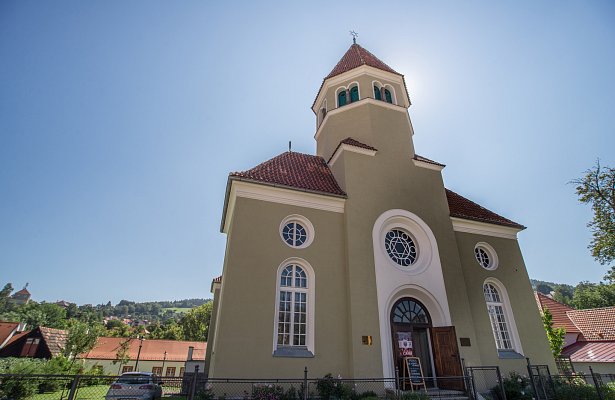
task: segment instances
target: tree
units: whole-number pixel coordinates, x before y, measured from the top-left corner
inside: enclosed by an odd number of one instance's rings
[[[542,319],[543,323],[547,336],[553,356],[556,358],[560,356],[563,347],[565,334],[566,333],[564,328],[553,328],[552,315],[546,306],[542,315]]]
[[[553,290],[554,289],[550,286],[544,283],[541,283],[536,286],[536,291],[546,295],[549,295]]]
[[[98,339],[104,332],[104,328],[98,324],[90,324],[74,319],[69,321],[68,332],[68,337],[63,352],[64,356],[74,361],[78,355],[88,352],[94,347]]]
[[[115,364],[119,363],[118,374],[120,374],[122,366],[126,364],[130,361],[130,355],[129,351],[132,338],[128,338],[121,342],[116,353],[116,359],[111,363]]]
[[[594,215],[592,220],[586,225],[591,229],[593,238],[588,248],[590,249],[594,258],[603,265],[611,262],[615,260],[615,168],[607,167],[602,167],[597,160],[595,167],[586,171],[584,177],[572,181],[576,186],[576,192],[579,197],[579,201],[586,204],[591,204]]]
[[[0,312],[5,312],[9,303],[9,298],[13,290],[13,288],[11,283],[7,283],[0,292]]]
[[[203,341],[207,341],[208,330],[210,322],[212,310],[212,302],[208,302],[200,306],[194,308],[189,311],[180,319],[179,324],[182,327],[184,335],[184,340]]]
[[[615,306],[615,284],[606,284],[603,282],[596,284],[585,281],[578,284],[575,289],[572,303],[575,308],[580,309],[596,308],[601,307]]]

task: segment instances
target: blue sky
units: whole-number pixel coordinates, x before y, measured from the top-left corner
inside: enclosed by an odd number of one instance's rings
[[[41,1],[0,1],[0,285],[10,281],[18,289],[27,282],[35,300],[98,303],[128,299],[140,301],[209,297],[210,280],[221,273],[226,238],[219,229],[228,172],[245,170],[286,150],[289,139],[295,151],[314,153],[315,119],[310,108],[321,82],[352,43],[348,30],[359,31],[358,42],[405,76],[413,104],[410,110],[417,153],[448,165],[443,172],[446,186],[490,209],[529,227],[518,236],[530,277],[573,284],[582,280],[599,281],[608,268],[593,261],[586,247],[592,237],[586,226],[592,210],[578,202],[570,181],[600,161],[615,167],[615,5],[606,1],[451,2],[387,1],[293,2]]]

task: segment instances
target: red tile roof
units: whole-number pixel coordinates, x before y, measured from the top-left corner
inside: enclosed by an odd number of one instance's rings
[[[493,212],[446,188],[446,194],[449,206],[451,216],[466,219],[512,227],[520,229],[525,229],[524,226],[512,221]]]
[[[57,356],[62,353],[63,349],[65,348],[68,337],[68,331],[64,330],[44,327],[39,327],[41,334],[52,356]]]
[[[428,163],[431,164],[443,167],[445,167],[445,165],[434,161],[422,156],[415,154],[416,155],[412,158],[415,160]]]
[[[337,152],[340,147],[344,144],[373,151],[377,151],[377,149],[373,147],[358,141],[350,137],[347,138],[342,140],[338,145],[327,162],[327,164],[328,164]]]
[[[158,340],[143,340],[142,345],[141,352],[139,356],[139,360],[150,360],[155,361],[164,359],[166,350],[166,360],[171,361],[187,361],[188,350],[191,345],[194,349],[192,360],[205,360],[206,342],[188,341]],[[131,359],[136,359],[139,350],[140,340],[114,337],[100,337],[97,342],[96,346],[89,352],[81,355],[81,358],[94,359],[115,360],[117,352],[124,341],[130,340],[130,344],[128,352]]]
[[[611,340],[615,341],[615,307],[608,307],[580,310],[571,310],[566,312],[567,315],[574,324],[581,332],[586,340]]]
[[[0,346],[15,333],[19,325],[19,323],[14,322],[10,322],[0,321]]]
[[[277,186],[334,196],[345,197],[346,193],[340,188],[326,162],[322,157],[294,152],[285,152],[246,171],[240,172],[234,172],[229,175],[231,180],[236,179]],[[477,204],[450,190],[445,189],[451,216],[466,219],[523,229],[526,228]],[[348,137],[341,142],[361,147],[375,150],[374,148]]]
[[[328,195],[333,195],[341,197],[346,197],[345,192],[340,188],[331,171],[322,157],[294,152],[285,152],[246,171],[240,172],[234,172],[229,175],[231,179],[236,178],[273,185],[280,186]]]
[[[542,311],[546,308],[549,310],[553,317],[553,326],[556,328],[564,328],[567,333],[580,333],[580,331],[573,323],[567,315],[567,312],[574,309],[553,299],[539,292],[534,292],[536,300],[540,310]]]
[[[14,295],[19,295],[17,294],[22,295],[20,294],[26,295],[30,295],[30,293],[24,286],[24,288],[14,293]]]
[[[592,341],[590,342],[576,342],[562,349],[562,356],[569,356],[572,362],[615,362],[615,341]]]
[[[366,65],[389,72],[399,75],[401,75],[379,59],[367,50],[355,43],[348,50],[332,70],[325,78],[325,80],[356,68],[362,65]]]

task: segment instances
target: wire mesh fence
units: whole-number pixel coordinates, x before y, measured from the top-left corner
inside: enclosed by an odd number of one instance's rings
[[[425,377],[420,381],[398,378],[358,379],[346,379],[328,376],[318,379],[261,379],[206,379],[204,374],[187,374],[182,377],[162,377],[157,379],[154,398],[160,397],[164,400],[370,400],[380,399],[393,400],[461,399],[474,400],[502,400],[525,397],[515,397],[520,394],[539,400],[573,399],[608,400],[615,399],[615,374],[594,374],[554,375],[540,374],[540,369],[532,369],[533,377],[501,377],[498,367],[467,367],[465,376],[453,377]],[[138,385],[131,392],[112,391],[118,384],[118,376],[100,376],[82,375],[70,376],[48,375],[6,375],[0,375],[0,400],[110,400],[146,398],[141,388],[150,384]]]

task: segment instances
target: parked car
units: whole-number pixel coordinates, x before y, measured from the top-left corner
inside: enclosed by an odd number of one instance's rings
[[[115,381],[111,385],[105,397],[105,400],[155,400],[159,400],[162,396],[161,378],[157,375],[147,372],[128,372],[123,374]]]

